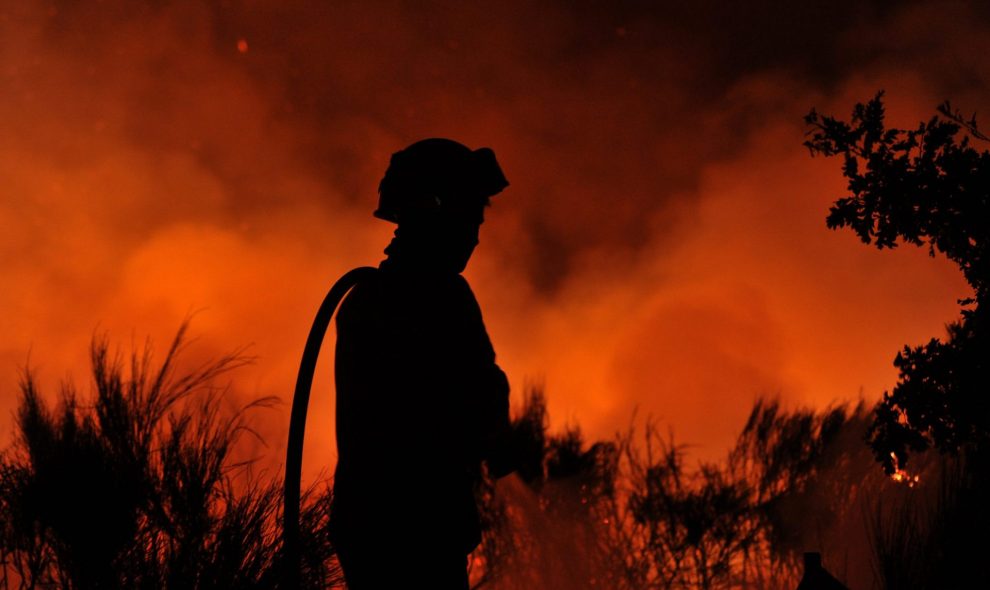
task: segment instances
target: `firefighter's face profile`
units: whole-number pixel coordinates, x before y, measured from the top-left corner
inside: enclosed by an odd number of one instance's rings
[[[413,249],[440,266],[459,273],[463,271],[479,241],[480,227],[484,221],[484,212],[488,199],[463,195],[455,195],[445,199],[438,197],[430,197],[430,207],[412,207],[401,212],[398,217],[400,232],[404,239]]]
[[[439,245],[448,257],[452,265],[459,272],[463,271],[479,242],[480,227],[484,220],[484,207],[482,205],[468,210],[444,211],[438,217],[439,222],[437,228],[439,236],[442,241]]]

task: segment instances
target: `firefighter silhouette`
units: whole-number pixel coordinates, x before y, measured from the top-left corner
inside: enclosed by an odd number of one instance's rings
[[[498,366],[475,296],[461,274],[475,248],[488,201],[508,185],[491,149],[472,150],[450,139],[423,139],[394,154],[379,187],[377,217],[398,225],[378,269],[360,280],[341,303],[337,319],[336,374],[336,428],[338,453],[330,529],[350,590],[411,587],[467,589],[466,556],[480,543],[480,529],[473,489],[483,460],[497,477],[509,471],[506,447],[509,426],[507,377]]]

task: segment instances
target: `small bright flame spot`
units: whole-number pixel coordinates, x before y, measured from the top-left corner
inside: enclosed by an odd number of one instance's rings
[[[247,53],[249,49],[248,43],[246,39],[242,38],[237,41],[237,50],[241,53]]]
[[[899,467],[897,458],[895,453],[891,452],[890,455],[892,459],[895,472],[891,475],[891,479],[899,483],[905,483],[909,488],[913,488],[920,480],[920,475],[912,475]]]

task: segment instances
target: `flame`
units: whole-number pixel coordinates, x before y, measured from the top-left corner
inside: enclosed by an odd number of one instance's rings
[[[890,476],[893,481],[906,484],[910,489],[920,482],[920,477],[917,473],[913,475],[900,468],[895,453],[891,452],[890,454],[894,467],[894,473]]]

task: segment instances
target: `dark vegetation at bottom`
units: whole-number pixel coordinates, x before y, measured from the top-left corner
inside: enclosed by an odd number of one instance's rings
[[[871,416],[864,406],[838,406],[822,411],[786,410],[776,401],[758,400],[735,443],[722,462],[689,462],[686,448],[649,419],[608,441],[587,442],[577,426],[551,434],[543,393],[531,390],[512,424],[520,462],[517,474],[497,482],[485,478],[477,486],[485,529],[483,543],[471,557],[471,579],[475,588],[796,588],[803,551],[822,551],[827,569],[853,587],[911,588],[950,587],[987,579],[979,557],[986,551],[988,471],[985,456],[967,452],[955,458],[930,455],[916,457],[913,471],[896,481],[885,474],[864,442]],[[273,404],[268,398],[231,411],[216,380],[249,360],[237,353],[183,372],[178,364],[185,331],[184,325],[160,365],[153,365],[149,350],[124,361],[112,354],[105,338],[92,344],[93,398],[84,400],[67,384],[55,409],[44,404],[30,371],[24,374],[14,442],[0,457],[0,588],[281,588],[281,479],[235,460],[234,447],[242,436],[253,436],[248,413]],[[310,589],[343,586],[326,528],[331,487],[324,481],[306,491],[303,510],[304,582]]]
[[[216,379],[251,360],[237,352],[184,372],[177,367],[187,327],[183,324],[161,364],[154,367],[149,346],[125,361],[111,353],[106,338],[92,344],[93,398],[82,400],[71,384],[63,385],[57,409],[47,407],[29,370],[23,375],[14,443],[0,458],[0,588],[133,588],[137,589],[276,588],[280,586],[282,553],[280,525],[282,479],[252,472],[251,463],[234,460],[234,447],[243,435],[253,435],[246,418],[251,410],[272,405],[274,399],[264,398],[236,411],[225,411],[224,390],[215,384]],[[330,587],[341,580],[326,530],[330,490],[325,481],[305,493],[302,523],[306,587]]]
[[[985,498],[990,497],[989,464],[975,449],[948,456],[931,452],[916,455],[910,472],[899,470],[891,478],[876,461],[866,439],[873,413],[864,405],[843,405],[824,410],[785,410],[777,400],[757,400],[732,449],[719,462],[701,463],[687,461],[687,449],[648,420],[638,432],[633,427],[610,442],[585,443],[577,426],[557,435],[547,434],[545,400],[533,391],[515,425],[530,444],[529,467],[520,471],[520,485],[487,482],[482,492],[490,527],[474,559],[479,571],[474,578],[496,588],[603,588],[626,589],[749,588],[794,590],[801,579],[805,551],[821,552],[827,569],[852,589],[898,589],[984,587],[990,578],[982,558],[990,547],[986,532],[990,517]]]

